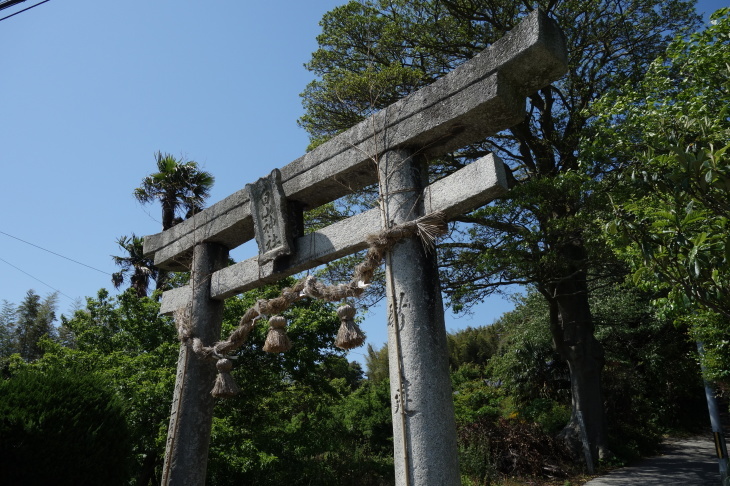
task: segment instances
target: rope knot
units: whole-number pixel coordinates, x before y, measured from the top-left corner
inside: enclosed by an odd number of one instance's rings
[[[290,340],[286,334],[286,319],[282,316],[272,316],[269,321],[269,331],[264,345],[263,350],[270,353],[280,353],[290,350],[292,345]]]
[[[240,391],[240,389],[233,378],[230,374],[232,367],[232,361],[226,358],[222,358],[217,361],[216,366],[218,373],[213,389],[210,393],[217,398],[228,398],[237,395]]]
[[[335,344],[339,348],[347,350],[361,346],[365,340],[365,335],[355,322],[354,317],[356,313],[356,309],[351,304],[344,304],[338,308],[337,313],[341,321],[341,325],[338,332]]]

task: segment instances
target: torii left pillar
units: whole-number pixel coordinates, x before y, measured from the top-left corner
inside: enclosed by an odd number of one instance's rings
[[[174,395],[168,432],[162,482],[162,486],[205,486],[207,460],[212,424],[214,401],[211,390],[216,374],[215,363],[203,360],[195,354],[188,343],[183,342],[180,347]],[[228,258],[228,248],[214,243],[200,243],[194,247],[191,274],[192,300],[191,318],[192,334],[199,337],[207,346],[219,340],[223,314],[223,301],[210,299],[211,276],[226,265]]]

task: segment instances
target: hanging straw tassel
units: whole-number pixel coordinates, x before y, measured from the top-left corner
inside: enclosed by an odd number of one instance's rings
[[[218,373],[213,389],[210,393],[217,398],[229,398],[235,396],[240,392],[240,389],[233,378],[230,374],[232,367],[232,362],[228,359],[223,358],[217,361],[216,366]]]
[[[417,232],[426,251],[431,252],[435,247],[435,242],[436,238],[447,233],[448,227],[445,214],[441,211],[437,211],[416,219]]]
[[[365,335],[355,322],[354,317],[356,313],[356,309],[351,304],[346,304],[338,308],[337,313],[341,320],[341,325],[338,332],[335,344],[339,348],[347,350],[361,346],[365,340]]]
[[[287,337],[285,329],[286,325],[286,319],[282,316],[274,316],[269,319],[269,329],[263,350],[270,353],[279,353],[287,351],[292,347],[291,340]]]

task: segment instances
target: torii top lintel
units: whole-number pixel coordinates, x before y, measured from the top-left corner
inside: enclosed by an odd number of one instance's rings
[[[567,52],[564,37],[557,25],[542,12],[534,11],[509,33],[473,58],[430,85],[411,94],[280,169],[285,198],[307,208],[316,207],[375,182],[377,178],[377,170],[372,163],[373,158],[388,150],[405,147],[417,150],[432,158],[483,139],[520,122],[525,116],[525,97],[561,77],[567,70]],[[154,255],[154,263],[164,270],[188,271],[189,256],[195,244],[202,242],[215,242],[232,249],[254,237],[248,190],[242,189],[167,231],[144,237],[144,253],[148,256]]]

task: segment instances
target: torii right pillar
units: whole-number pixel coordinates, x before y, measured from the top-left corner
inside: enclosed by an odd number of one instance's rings
[[[396,486],[456,485],[460,484],[456,430],[452,388],[450,379],[444,315],[435,251],[428,252],[417,236],[398,242],[386,257],[386,284],[388,300],[388,340],[392,414],[394,435],[394,455]],[[394,150],[385,153],[379,161],[384,220],[387,226],[407,222],[425,214],[422,191],[427,182],[427,167],[424,159],[416,161],[409,150]]]

